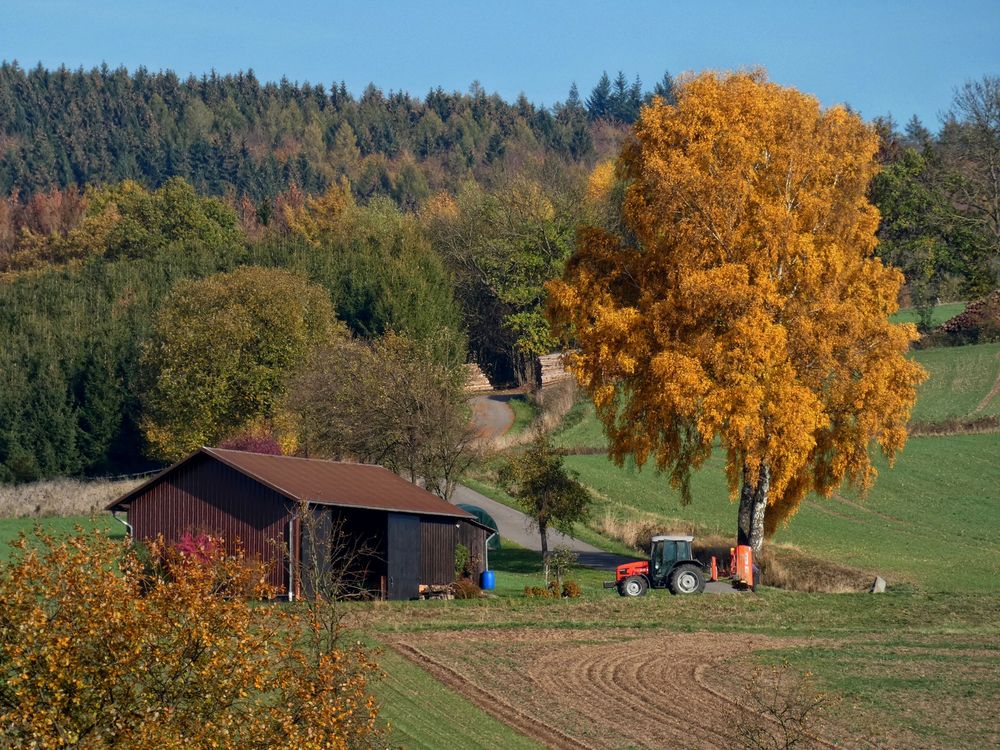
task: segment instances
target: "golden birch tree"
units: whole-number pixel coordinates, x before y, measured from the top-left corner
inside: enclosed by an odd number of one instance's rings
[[[789,519],[809,491],[828,495],[845,480],[866,490],[877,476],[868,452],[876,443],[890,459],[905,445],[907,421],[923,371],[903,355],[916,334],[912,326],[889,323],[903,277],[874,256],[879,213],[865,195],[875,171],[876,133],[843,106],[823,110],[815,98],[772,83],[757,72],[695,75],[680,85],[675,107],[658,99],[645,109],[617,160],[616,173],[623,186],[617,228],[583,227],[563,278],[549,285],[549,315],[558,332],[579,347],[570,367],[589,392],[609,439],[609,455],[620,464],[630,455],[641,466],[651,459],[690,500],[689,478],[719,444],[725,452],[730,495],[739,498],[738,539],[759,551],[764,537]]]

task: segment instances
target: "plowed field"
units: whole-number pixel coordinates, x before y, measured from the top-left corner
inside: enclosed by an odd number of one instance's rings
[[[501,720],[552,748],[724,748],[742,745],[734,730],[747,708],[735,701],[745,660],[733,657],[738,645],[740,652],[792,646],[790,639],[711,633],[658,633],[619,631],[528,630],[480,631],[469,633],[421,633],[397,637],[392,643],[394,648]],[[816,736],[799,747],[834,747],[823,736]],[[838,747],[851,746],[840,732],[827,726],[823,732],[839,738]]]

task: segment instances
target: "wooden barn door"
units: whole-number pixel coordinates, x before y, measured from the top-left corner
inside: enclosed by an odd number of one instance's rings
[[[420,546],[420,516],[409,514],[389,513],[387,538],[388,600],[405,600],[417,598],[419,594],[421,550]]]

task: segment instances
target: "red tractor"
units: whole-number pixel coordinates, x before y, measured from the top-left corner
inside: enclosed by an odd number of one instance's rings
[[[667,588],[674,595],[703,593],[708,569],[704,565],[693,558],[691,548],[693,537],[684,535],[659,535],[652,538],[649,560],[623,564],[617,567],[615,582],[605,582],[605,588],[616,588],[621,596],[634,597],[645,595],[649,588]]]

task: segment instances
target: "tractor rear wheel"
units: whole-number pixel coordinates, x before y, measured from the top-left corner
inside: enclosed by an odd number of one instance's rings
[[[628,597],[637,597],[645,595],[648,588],[648,584],[646,580],[643,576],[630,576],[622,581],[619,587],[619,592],[621,596]]]
[[[669,587],[673,594],[678,595],[702,593],[705,587],[705,581],[703,573],[697,566],[689,564],[684,564],[678,566],[672,573],[670,578]]]

